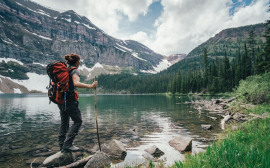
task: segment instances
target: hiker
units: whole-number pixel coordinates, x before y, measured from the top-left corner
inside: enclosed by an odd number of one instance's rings
[[[61,152],[76,151],[80,150],[79,149],[78,147],[73,146],[73,141],[75,137],[78,133],[79,129],[82,124],[82,120],[81,113],[79,106],[79,102],[75,100],[75,96],[71,96],[67,102],[66,104],[66,108],[64,110],[63,106],[65,105],[58,105],[59,109],[60,109],[61,123],[59,130],[58,139],[59,137],[59,144]],[[93,89],[97,87],[98,83],[97,81],[96,81],[91,84],[80,83],[80,72],[78,68],[80,64],[80,59],[81,59],[80,55],[75,54],[71,54],[69,55],[65,55],[64,58],[69,66],[68,69],[75,67],[74,69],[73,69],[69,72],[70,76],[69,86],[69,90],[74,92],[76,89],[76,87],[81,88],[88,88]],[[70,117],[74,123],[73,124],[69,129],[69,121]]]

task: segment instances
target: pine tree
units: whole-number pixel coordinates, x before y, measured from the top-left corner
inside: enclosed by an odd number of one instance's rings
[[[255,41],[256,35],[255,33],[252,29],[249,34],[248,40],[249,48],[249,53],[251,61],[252,68],[251,70],[251,74],[255,75],[255,60],[256,62],[255,57],[255,51],[256,39]]]
[[[204,48],[203,53],[203,57],[204,71],[203,80],[203,84],[204,88],[206,88],[208,84],[208,69],[209,71],[208,62],[207,50],[208,49]]]

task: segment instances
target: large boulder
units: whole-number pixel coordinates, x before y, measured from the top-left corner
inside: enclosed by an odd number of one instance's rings
[[[56,154],[52,155],[44,160],[43,165],[41,166],[46,167],[57,167],[67,165],[74,162],[74,158],[71,152],[67,152],[61,153],[61,151],[57,152]]]
[[[110,145],[104,145],[101,150],[105,153],[112,159],[116,160],[121,159],[119,160],[124,160],[127,155],[127,151],[125,147],[124,148],[124,144],[120,141],[118,141],[114,139],[115,140],[113,140],[108,144]]]
[[[103,144],[102,147],[102,151],[108,155],[111,159],[116,160],[124,160],[127,154],[127,151],[124,146],[122,142],[117,140],[113,140],[108,144]]]
[[[103,152],[97,151],[99,152],[96,152],[94,156],[90,159],[84,167],[85,168],[97,168],[106,167],[110,167],[110,162],[111,164],[110,158]]]
[[[177,150],[181,152],[182,151],[190,151],[192,148],[192,139],[190,138],[178,136],[179,137],[174,137],[173,139],[169,141],[170,146],[174,147]]]
[[[153,145],[151,148],[145,149],[146,152],[157,158],[165,154],[164,153],[164,152],[160,150],[157,146]]]

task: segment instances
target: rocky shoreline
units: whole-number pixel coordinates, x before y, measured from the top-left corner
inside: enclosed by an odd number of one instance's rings
[[[237,97],[233,97],[229,99],[223,99],[223,96],[222,98],[216,99],[207,100],[203,100],[197,101],[199,100],[189,102],[185,102],[185,104],[189,104],[193,105],[194,109],[198,109],[198,115],[201,115],[202,111],[202,110],[209,111],[206,115],[207,117],[213,119],[211,120],[217,121],[217,117],[211,116],[211,114],[216,114],[222,117],[224,118],[220,121],[220,126],[223,130],[227,128],[226,123],[240,123],[253,120],[255,119],[262,118],[260,119],[267,118],[270,114],[266,112],[265,112],[261,115],[255,114],[249,113],[251,114],[245,114],[241,111],[256,107],[255,106],[250,104],[236,103]],[[211,130],[213,126],[209,125],[201,125],[201,128],[205,130]],[[237,126],[233,126],[232,129],[237,129]],[[235,106],[239,107],[236,110]],[[234,106],[233,104],[238,104]]]

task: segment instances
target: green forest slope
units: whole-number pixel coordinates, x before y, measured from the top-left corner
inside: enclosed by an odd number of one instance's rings
[[[270,33],[269,24],[263,24],[259,24],[227,29],[222,31],[211,38],[191,51],[186,58],[158,74],[150,75],[136,76],[129,74],[105,75],[98,76],[99,83],[103,91],[115,93],[123,90],[127,93],[163,93],[167,92],[176,93],[203,93],[207,92],[214,94],[224,92],[230,92],[234,87],[238,86],[239,81],[251,75],[260,74],[270,69],[268,66],[269,56],[269,51],[267,51],[269,41],[267,39]]]

